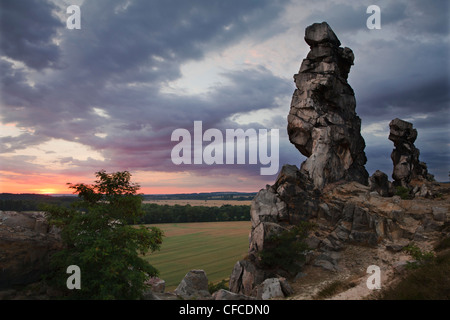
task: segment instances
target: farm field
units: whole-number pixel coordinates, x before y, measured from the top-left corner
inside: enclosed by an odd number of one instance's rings
[[[166,200],[146,200],[142,203],[154,203],[160,205],[181,205],[183,206],[188,204],[192,206],[207,206],[211,207],[214,206],[219,207],[223,205],[251,205],[252,200],[207,200],[187,199],[170,199]]]
[[[167,224],[153,224],[147,226],[155,226],[164,231],[165,235],[160,251],[144,256],[149,262],[160,271],[160,278],[166,281],[166,291],[173,291],[183,278],[187,272],[193,269],[202,269],[206,272],[209,282],[217,283],[224,279],[228,279],[236,262],[241,259],[247,254],[248,246],[248,237],[251,226],[251,221],[233,221],[231,222],[209,222],[189,223]]]

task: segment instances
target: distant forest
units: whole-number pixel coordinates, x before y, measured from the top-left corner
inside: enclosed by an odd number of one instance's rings
[[[171,223],[196,222],[230,221],[250,221],[250,205],[223,205],[220,207],[194,206],[189,205],[173,205],[143,204],[142,207],[145,212],[139,223],[144,224]]]
[[[48,195],[34,194],[18,194],[2,193],[0,196],[0,210],[5,211],[39,211],[42,204],[46,204],[62,206],[67,207],[72,203],[78,199],[76,196],[64,196],[56,197]]]
[[[142,208],[145,213],[137,223],[142,224],[172,223],[195,222],[232,221],[250,221],[250,205],[223,205],[219,207],[196,206],[186,205],[161,205],[150,203],[142,204]],[[42,210],[42,205],[48,204],[68,207],[79,198],[75,196],[54,196],[34,194],[10,194],[4,193],[0,195],[0,210],[5,211],[38,211]],[[236,193],[230,194],[223,194],[215,193],[213,194],[194,194],[189,198],[188,195],[166,195],[161,199],[222,199],[247,200],[254,194],[240,194]],[[145,195],[143,199],[155,199]]]
[[[178,194],[172,194],[150,195],[143,195],[143,200],[204,200],[252,200],[256,196],[256,192],[251,193],[231,192],[212,192],[210,193],[200,193]]]

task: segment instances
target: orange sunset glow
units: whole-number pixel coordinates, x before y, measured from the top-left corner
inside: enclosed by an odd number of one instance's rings
[[[240,183],[245,185],[239,187],[239,178],[228,184],[224,183],[216,186],[205,186],[212,177],[199,180],[193,185],[189,174],[183,173],[138,172],[132,173],[132,182],[137,183],[141,186],[138,192],[145,194],[169,194],[184,193],[207,192],[235,191],[240,192],[253,192],[258,189],[258,182],[255,183],[254,189],[248,187],[248,183],[244,183],[246,179],[241,179]],[[93,183],[95,179],[94,174],[83,176],[49,175],[34,175],[28,176],[12,175],[7,172],[1,172],[2,176],[0,179],[0,193],[24,193],[47,194],[71,194],[73,190],[68,187],[67,183],[84,183],[88,184]]]

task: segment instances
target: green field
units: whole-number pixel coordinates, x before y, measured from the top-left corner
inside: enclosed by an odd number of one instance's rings
[[[219,282],[223,279],[228,279],[236,262],[241,259],[247,254],[248,248],[248,238],[251,226],[250,221],[234,221],[230,222],[213,222],[191,223],[165,224],[154,224],[148,226],[155,226],[164,231],[165,235],[160,251],[143,257],[160,271],[160,278],[166,281],[166,291],[171,291],[175,289],[187,272],[193,269],[201,269],[205,270],[209,281],[215,283]]]

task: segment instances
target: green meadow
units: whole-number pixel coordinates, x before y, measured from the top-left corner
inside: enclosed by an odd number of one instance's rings
[[[250,221],[232,221],[230,222],[202,222],[198,223],[154,224],[147,226],[155,226],[163,230],[165,235],[161,250],[144,256],[149,262],[160,271],[159,277],[166,281],[166,291],[171,291],[175,289],[187,272],[193,269],[202,269],[206,272],[209,282],[217,283],[224,279],[228,279],[236,262],[246,256],[248,249],[248,238],[251,227]]]

